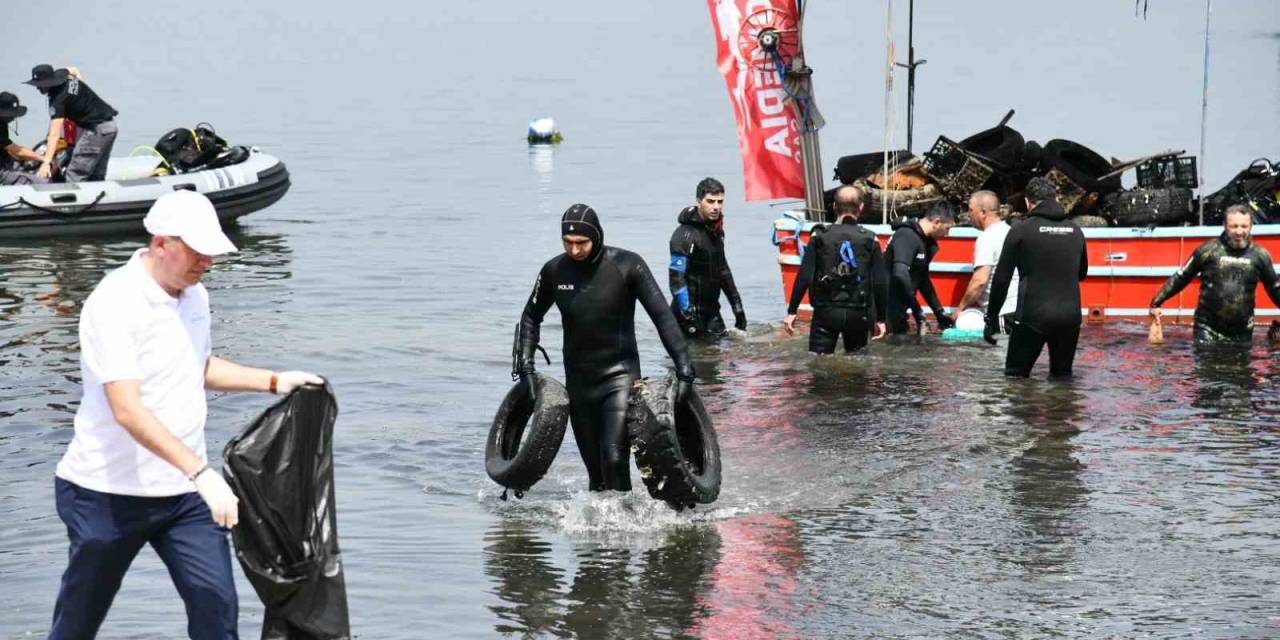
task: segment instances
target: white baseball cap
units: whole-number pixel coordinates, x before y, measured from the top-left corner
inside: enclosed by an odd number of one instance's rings
[[[213,205],[205,195],[189,190],[178,190],[161,196],[154,202],[143,221],[145,229],[152,235],[178,237],[196,252],[208,256],[214,256],[238,251],[236,247],[223,232]]]

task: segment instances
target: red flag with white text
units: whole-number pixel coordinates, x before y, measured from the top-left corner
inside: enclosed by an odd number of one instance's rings
[[[769,54],[753,44],[761,24],[797,16],[796,0],[708,0],[717,43],[717,66],[726,81],[734,110],[744,168],[745,200],[756,200],[805,197],[804,176],[800,145],[801,130],[792,101],[788,97],[776,65],[765,59]]]

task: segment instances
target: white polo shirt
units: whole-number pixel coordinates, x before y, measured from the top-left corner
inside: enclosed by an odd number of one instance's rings
[[[98,284],[84,305],[79,324],[83,397],[74,420],[75,436],[56,469],[57,476],[87,489],[113,494],[158,497],[194,492],[194,486],[179,469],[145,449],[114,419],[103,389],[106,383],[124,380],[139,380],[143,406],[150,410],[164,426],[203,459],[207,459],[204,432],[207,410],[203,376],[211,350],[208,293],[201,283],[184,289],[177,299],[167,294],[147,271],[140,257],[147,251],[141,248],[124,267],[112,271]]]
[[[974,247],[974,267],[989,266],[991,270],[987,283],[979,299],[978,303],[981,309],[986,313],[991,290],[994,280],[994,272],[999,260],[1005,240],[1010,230],[1010,226],[1005,221],[1001,220],[985,228],[976,239]],[[1006,299],[998,315],[1003,316],[1015,312],[1017,307],[1019,291],[1019,274],[1015,268],[1009,287]]]

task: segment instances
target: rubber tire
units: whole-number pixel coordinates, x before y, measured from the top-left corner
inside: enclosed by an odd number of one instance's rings
[[[892,222],[898,217],[919,217],[935,205],[947,201],[941,189],[935,184],[928,184],[920,188],[907,190],[898,190],[894,192],[894,207],[897,215],[888,222]],[[853,184],[862,190],[864,195],[864,210],[861,219],[870,224],[877,224],[882,216],[887,192],[871,185],[864,180],[858,180]]]
[[[1110,226],[1109,222],[1105,217],[1093,215],[1080,215],[1069,218],[1078,226],[1082,228],[1089,228],[1106,227]]]
[[[1083,145],[1069,140],[1055,139],[1045,144],[1042,155],[1042,166],[1046,172],[1051,168],[1057,168],[1086,192],[1093,192],[1103,195],[1119,191],[1121,187],[1121,179],[1119,175],[1103,180],[1097,178],[1112,171],[1112,165],[1105,158]]]
[[[499,484],[520,493],[528,490],[545,475],[557,455],[563,440],[569,417],[569,399],[567,390],[559,381],[541,374],[536,374],[538,390],[536,403],[530,408],[524,381],[517,382],[505,396],[495,416],[486,442],[485,465],[489,477]]]
[[[719,445],[711,420],[702,401],[695,391],[683,410],[672,413],[672,397],[675,387],[674,375],[661,379],[644,378],[636,382],[629,400],[627,422],[633,452],[640,475],[651,497],[664,502],[677,511],[699,504],[711,503],[718,498],[721,482],[721,465]]]
[[[1109,195],[1104,201],[1106,209],[1118,227],[1176,226],[1191,221],[1193,213],[1192,208],[1193,197],[1190,189],[1170,187],[1153,189],[1132,189]]]
[[[1009,171],[1020,167],[1025,141],[1022,135],[1013,128],[1006,126],[1001,126],[989,129],[970,136],[959,142],[959,146],[963,149],[993,161],[1003,166],[995,167],[999,170]]]

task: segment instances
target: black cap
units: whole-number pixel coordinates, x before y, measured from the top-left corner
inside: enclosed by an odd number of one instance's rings
[[[21,105],[17,96],[9,92],[0,92],[0,119],[11,119],[21,117],[27,113],[27,107]]]
[[[68,73],[66,69],[59,69],[55,70],[51,65],[45,64],[41,64],[32,68],[31,74],[31,78],[24,83],[39,88],[46,88],[61,85],[67,81]]]
[[[564,212],[561,222],[561,235],[578,235],[588,237],[594,243],[589,260],[594,261],[603,249],[603,231],[596,212],[589,206],[585,204],[574,204]]]

